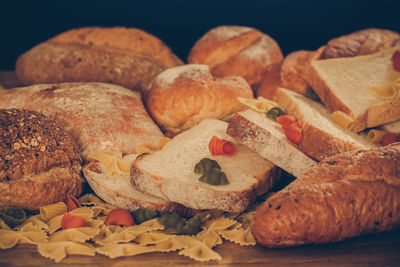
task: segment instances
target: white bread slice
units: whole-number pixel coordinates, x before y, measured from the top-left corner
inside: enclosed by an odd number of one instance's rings
[[[230,212],[240,212],[246,209],[255,197],[268,191],[274,185],[276,178],[275,173],[278,168],[273,164],[245,146],[235,141],[225,133],[228,123],[215,119],[205,119],[197,125],[175,137],[160,150],[150,155],[143,156],[135,160],[131,168],[131,183],[139,190],[166,200],[179,203],[194,209],[212,209]],[[199,181],[200,175],[194,173],[194,167],[202,158],[209,158],[218,162],[222,171],[226,174],[229,184],[213,186]],[[212,156],[209,151],[208,144],[213,136],[233,142],[236,147],[236,153],[231,156],[220,155]]]
[[[267,118],[265,114],[256,112],[250,109],[243,112],[236,113],[232,120],[230,122],[227,129],[227,133],[238,141],[247,146],[289,173],[297,177],[299,176],[310,168],[316,165],[316,162],[302,152],[286,138],[281,126],[277,123]]]
[[[278,88],[276,96],[276,100],[285,110],[289,114],[293,115],[297,120],[301,122],[303,137],[301,142],[298,146],[299,149],[309,156],[319,161],[323,160],[327,157],[347,151],[361,149],[367,149],[377,147],[372,142],[368,141],[365,134],[358,134],[344,129],[330,119],[330,112],[321,104],[293,91],[283,88]]]
[[[166,201],[161,199],[141,192],[135,189],[130,182],[129,174],[125,175],[121,174],[117,174],[109,175],[106,171],[105,164],[98,161],[91,161],[83,167],[83,172],[86,179],[90,186],[97,195],[106,202],[121,208],[127,209],[131,211],[141,208],[146,208],[158,211],[162,213],[167,212],[176,212],[186,214],[191,213],[188,209],[179,204]]]
[[[386,124],[385,124],[381,126],[382,130],[384,130],[388,132],[396,133],[400,133],[400,120],[398,121],[393,122]]]
[[[350,58],[325,59],[312,61],[307,80],[330,112],[338,111],[342,111],[354,119],[355,123],[353,131],[358,132],[366,128],[373,127],[400,119],[400,93],[394,99],[386,100],[377,97],[368,87],[385,84],[389,83],[389,77],[394,71],[391,60],[392,55],[398,48],[390,48],[371,55],[358,56]]]

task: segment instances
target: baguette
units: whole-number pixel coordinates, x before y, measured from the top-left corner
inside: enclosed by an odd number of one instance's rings
[[[294,176],[299,176],[317,163],[302,152],[288,140],[283,132],[281,125],[269,119],[264,114],[249,110],[242,112],[236,113],[232,120],[230,121],[226,133],[239,142],[245,145],[267,159]]]
[[[327,158],[318,165],[302,175],[284,189],[271,196],[257,211],[252,222],[252,231],[258,243],[268,247],[284,247],[315,243],[322,243],[335,242],[363,234],[381,232],[400,226],[400,142],[394,145],[366,150],[358,150],[350,151]]]
[[[245,210],[256,197],[268,191],[274,185],[276,178],[275,173],[277,169],[272,163],[262,158],[256,153],[231,139],[225,132],[228,123],[214,119],[206,119],[190,129],[176,136],[159,151],[141,157],[135,160],[131,168],[131,181],[136,189],[171,202],[176,202],[193,209],[203,209],[220,210],[230,212],[240,212]],[[223,185],[211,185],[198,180],[201,175],[194,173],[194,166],[204,158],[208,158],[217,161],[229,182]],[[234,142],[236,149],[236,154],[229,156],[222,155],[212,156],[209,150],[209,142],[213,136]]]

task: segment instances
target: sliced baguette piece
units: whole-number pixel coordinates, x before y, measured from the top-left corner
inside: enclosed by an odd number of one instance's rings
[[[365,134],[358,134],[344,129],[340,126],[330,119],[330,112],[321,104],[293,91],[281,87],[277,91],[276,101],[284,108],[287,113],[293,115],[301,124],[303,136],[302,141],[297,147],[302,151],[309,156],[319,161],[323,160],[327,157],[347,151],[361,149],[368,149],[377,146],[368,141]]]
[[[378,97],[368,88],[371,86],[381,85],[389,83],[389,78],[394,72],[391,60],[392,55],[398,49],[397,47],[386,49],[374,54],[349,58],[343,58],[319,60],[312,61],[307,80],[330,112],[341,111],[349,115],[354,121],[353,131],[358,132],[366,128],[377,126],[400,119],[400,93],[392,99],[386,100]]]
[[[176,136],[159,151],[140,157],[133,162],[131,169],[131,181],[135,188],[143,192],[159,197],[168,201],[179,203],[194,209],[207,209],[220,210],[228,212],[240,212],[246,209],[255,197],[268,191],[276,181],[276,172],[278,168],[271,162],[261,157],[250,149],[234,140],[226,134],[227,122],[214,119],[206,119],[190,129]],[[212,185],[199,181],[200,175],[194,173],[194,166],[204,158],[209,158],[218,162],[222,171],[226,174],[229,184],[225,185]],[[209,151],[209,142],[213,136],[233,142],[236,147],[236,154],[229,156],[222,155],[212,156]]]
[[[227,134],[246,146],[255,151],[263,157],[267,159],[294,176],[299,176],[310,168],[316,165],[316,162],[302,152],[286,138],[281,126],[277,123],[267,118],[265,114],[256,112],[250,109],[245,111],[237,113],[230,122],[227,129]]]
[[[112,173],[112,175],[108,174],[104,163],[97,161],[91,161],[83,167],[83,172],[86,179],[90,186],[97,195],[106,202],[121,208],[127,209],[131,211],[141,208],[146,208],[161,212],[161,213],[168,212],[174,212],[188,214],[190,210],[179,204],[171,202],[143,193],[135,189],[130,182],[130,177],[128,172],[125,176],[123,173],[119,174]]]

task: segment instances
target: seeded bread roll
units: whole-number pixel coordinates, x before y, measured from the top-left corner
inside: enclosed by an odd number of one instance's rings
[[[228,119],[237,111],[243,110],[247,107],[240,103],[236,97],[252,98],[253,94],[252,90],[246,81],[242,77],[236,76],[218,78],[214,78],[210,72],[209,66],[200,64],[189,64],[169,69],[159,74],[153,81],[149,88],[149,92],[145,101],[149,112],[162,129],[174,133],[182,131],[190,128],[205,118],[216,118],[224,120]]]
[[[14,109],[0,109],[0,134],[1,138],[0,147],[0,208],[11,207],[20,207],[30,210],[37,210],[42,206],[65,200],[68,194],[79,196],[82,191],[81,160],[75,140],[55,123],[43,115],[33,111]]]
[[[193,64],[209,64],[212,74],[217,77],[230,76],[242,76],[250,85],[254,90],[261,80],[264,74],[269,71],[276,64],[278,64],[284,59],[280,48],[276,41],[268,35],[254,28],[239,26],[220,26],[210,30],[197,41],[191,50],[188,57],[188,63]]]
[[[16,63],[16,72],[20,81],[25,85],[44,83],[73,82],[104,82],[118,84],[130,89],[138,91],[146,88],[153,78],[159,73],[168,68],[182,64],[181,60],[158,38],[139,29],[118,27],[110,28],[89,27],[66,31],[34,47],[19,57]]]

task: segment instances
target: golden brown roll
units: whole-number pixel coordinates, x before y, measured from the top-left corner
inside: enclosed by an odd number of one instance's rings
[[[234,112],[247,108],[237,100],[237,97],[252,98],[253,94],[252,90],[246,81],[242,78],[238,76],[234,76],[221,78],[214,78],[210,72],[210,68],[206,65],[198,64],[189,64],[169,69],[159,74],[153,81],[149,87],[149,92],[145,99],[148,111],[161,128],[167,131],[174,133],[185,130],[193,126],[205,118],[216,118],[224,120],[230,118]]]
[[[33,111],[14,109],[0,109],[0,135],[1,139],[0,146],[0,208],[11,207],[20,207],[30,210],[37,210],[42,206],[64,200],[69,193],[77,197],[82,193],[81,160],[75,140],[55,123],[43,115]]]
[[[267,199],[256,213],[252,225],[252,231],[259,244],[269,247],[285,247],[313,243],[322,243],[335,242],[367,233],[375,233],[392,229],[400,225],[400,142],[393,145],[367,150],[355,150],[335,155],[324,160],[317,166],[304,173],[288,186]]]
[[[220,26],[210,30],[201,37],[192,48],[188,57],[188,63],[193,64],[209,64],[212,74],[217,77],[232,76],[242,76],[250,85],[255,90],[256,85],[260,82],[264,73],[269,72],[274,65],[279,63],[284,59],[280,48],[276,41],[268,35],[256,29],[242,26]]]
[[[16,72],[20,81],[25,85],[44,83],[73,82],[104,82],[118,84],[130,89],[139,91],[146,88],[153,78],[159,73],[168,68],[182,64],[181,60],[158,38],[139,29],[118,27],[111,28],[91,27],[74,29],[60,34],[34,47],[19,57],[16,63]]]

